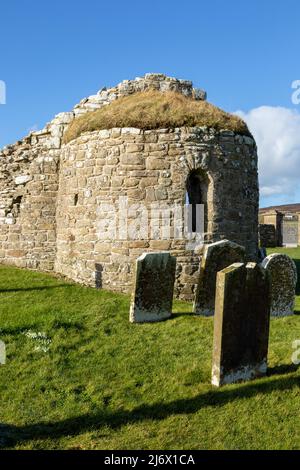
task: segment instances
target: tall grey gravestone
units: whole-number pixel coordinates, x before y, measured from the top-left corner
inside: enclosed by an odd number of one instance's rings
[[[266,375],[267,365],[270,313],[270,282],[268,273],[255,263],[235,263],[219,272],[217,276],[216,301],[215,311],[212,374],[212,385],[219,386],[249,380]]]
[[[263,268],[267,270],[270,274],[271,280],[271,316],[285,316],[294,314],[295,290],[297,282],[297,270],[294,261],[286,254],[273,253],[265,258],[262,263]]]
[[[245,258],[245,248],[233,242],[227,240],[223,240],[205,246],[200,268],[199,280],[197,286],[193,310],[195,314],[207,316],[214,315],[216,283],[217,272],[229,266],[233,263],[240,262],[244,262]]]
[[[169,252],[156,252],[152,253],[145,253],[136,260],[135,280],[130,309],[130,322],[157,322],[169,318],[172,313],[172,307],[175,278],[176,258],[171,256]]]

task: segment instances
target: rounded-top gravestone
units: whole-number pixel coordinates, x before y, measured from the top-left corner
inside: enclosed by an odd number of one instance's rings
[[[297,271],[295,263],[288,255],[279,253],[273,253],[265,258],[262,263],[262,267],[266,269],[270,273],[271,279],[271,316],[283,316],[292,315],[294,312],[295,290],[297,281]]]
[[[200,273],[193,308],[195,314],[206,316],[210,316],[214,314],[216,285],[217,272],[222,270],[234,263],[240,262],[244,262],[245,258],[245,248],[229,240],[222,240],[205,246],[200,268]]]

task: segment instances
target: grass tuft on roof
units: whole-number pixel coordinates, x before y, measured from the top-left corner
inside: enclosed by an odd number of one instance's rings
[[[228,130],[244,135],[251,135],[245,122],[237,116],[230,114],[211,104],[205,101],[198,101],[176,92],[161,92],[154,90],[148,90],[148,91],[135,93],[131,95],[117,99],[110,104],[99,109],[85,114],[73,120],[67,130],[64,136],[64,143],[67,143],[84,133],[104,129],[128,127],[133,127],[141,129],[151,129],[184,127],[205,126],[219,130]]]

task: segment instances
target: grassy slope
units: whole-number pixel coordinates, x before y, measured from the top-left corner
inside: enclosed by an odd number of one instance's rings
[[[110,129],[116,127],[133,127],[143,129],[172,128],[187,126],[205,126],[219,130],[230,130],[242,134],[249,135],[249,131],[247,126],[244,121],[238,117],[225,112],[213,105],[205,101],[199,101],[186,97],[180,93],[172,92],[162,92],[152,90],[148,91],[136,93],[119,99],[104,107],[95,111],[89,112],[73,120],[66,132],[64,136],[64,142],[66,143],[76,138],[83,133],[96,130],[105,129]]]
[[[300,374],[296,367],[291,365],[292,341],[300,338],[300,297],[296,303],[297,316],[271,320],[269,376],[264,379],[215,390],[210,384],[210,374],[213,320],[189,315],[190,305],[176,301],[174,318],[163,323],[139,325],[128,324],[129,297],[82,287],[46,275],[5,267],[0,267],[0,298],[1,326],[0,338],[6,342],[8,355],[7,364],[0,367],[0,445],[7,448],[110,449],[247,449],[300,448],[299,409],[299,392]],[[38,332],[45,332],[52,341],[48,352],[34,351],[39,342],[22,334],[28,329]],[[300,249],[292,252],[300,260]]]

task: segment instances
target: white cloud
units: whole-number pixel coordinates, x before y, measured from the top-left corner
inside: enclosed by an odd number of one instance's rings
[[[291,200],[293,196],[300,188],[300,113],[296,110],[280,107],[263,106],[252,110],[247,113],[239,110],[236,114],[245,120],[257,143],[258,147],[259,165],[260,195],[266,198],[282,195],[282,200]]]

